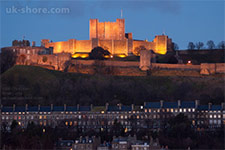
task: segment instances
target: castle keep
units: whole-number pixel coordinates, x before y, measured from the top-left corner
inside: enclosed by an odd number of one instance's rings
[[[99,46],[109,51],[112,55],[116,55],[122,57],[135,54],[134,50],[140,49],[140,47],[144,48],[148,50],[152,50],[156,53],[161,54],[165,54],[172,49],[172,40],[165,35],[156,35],[154,41],[150,42],[146,40],[136,40],[132,38],[132,33],[125,33],[125,19],[117,19],[116,22],[101,22],[97,19],[90,19],[89,26],[89,40],[83,40],[69,39],[68,41],[52,42],[48,39],[44,39],[41,41],[42,45],[47,48],[53,47],[53,53],[60,53],[64,52],[71,53],[75,57],[84,57],[82,58],[88,57],[88,53],[95,47]]]

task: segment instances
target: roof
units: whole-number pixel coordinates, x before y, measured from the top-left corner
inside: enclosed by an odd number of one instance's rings
[[[121,111],[131,111],[132,109],[132,107],[130,106],[121,106]]]
[[[40,111],[43,112],[50,112],[51,111],[51,107],[49,106],[40,106]]]
[[[210,110],[221,110],[222,108],[222,106],[220,105],[212,105]]]
[[[195,108],[195,102],[193,101],[181,101],[181,106],[179,107],[184,108]]]
[[[208,105],[200,105],[196,108],[199,110],[208,110]]]
[[[29,106],[27,111],[31,111],[36,112],[38,111],[38,107],[36,106]]]
[[[66,111],[77,111],[77,106],[67,106],[66,109]]]
[[[163,108],[178,108],[178,102],[164,102],[163,104]]]
[[[91,107],[89,106],[80,106],[79,109],[79,111],[91,111]]]
[[[64,111],[64,107],[62,106],[53,106],[53,111]]]
[[[27,109],[23,106],[18,106],[16,107],[15,108],[15,112],[25,112],[26,110]]]
[[[143,107],[148,108],[160,108],[161,107],[160,102],[147,102],[145,106]]]
[[[2,107],[2,112],[13,112],[13,107],[9,106],[5,106],[7,107]]]
[[[120,111],[119,107],[117,106],[108,106],[107,112],[108,111]]]

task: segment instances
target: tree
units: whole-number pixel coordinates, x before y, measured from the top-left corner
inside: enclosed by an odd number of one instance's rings
[[[210,39],[207,43],[208,49],[214,49],[215,47],[215,45],[213,41],[211,40]]]
[[[179,48],[178,44],[174,43],[173,44],[173,50],[178,50]]]
[[[203,42],[197,42],[196,45],[196,47],[198,50],[203,48],[204,44]]]
[[[102,60],[106,58],[103,56],[110,55],[110,52],[106,50],[105,50],[101,47],[96,47],[93,49],[92,50],[89,54],[89,56],[91,59]]]
[[[133,55],[139,56],[140,54],[140,50],[146,50],[145,46],[141,45],[141,46],[135,48],[133,52],[135,54]]]
[[[45,56],[43,56],[42,60],[44,63],[48,61],[46,60],[49,59]]]
[[[225,41],[221,41],[218,45],[218,48],[221,49],[225,49]]]
[[[17,57],[16,55],[12,50],[8,49],[1,49],[0,59],[1,67],[1,73],[5,72],[7,70],[13,66],[14,66],[14,65],[16,62]]]
[[[195,44],[193,42],[189,42],[188,45],[188,49],[191,50],[195,49]]]
[[[12,43],[12,46],[18,46],[18,40],[14,40]]]

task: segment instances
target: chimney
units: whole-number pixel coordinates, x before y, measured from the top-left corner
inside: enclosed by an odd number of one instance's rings
[[[14,103],[13,105],[13,113],[15,111],[15,107],[16,107]]]
[[[179,109],[181,105],[181,101],[179,100],[178,100],[178,107]]]
[[[51,111],[53,111],[53,107],[54,107],[52,103],[51,105]]]
[[[38,111],[40,111],[40,103],[38,106]]]
[[[93,105],[92,103],[90,106],[92,111]]]
[[[78,103],[77,105],[77,111],[78,109],[78,112],[80,107]]]
[[[200,102],[199,100],[195,100],[195,108],[197,108],[199,106]]]
[[[223,101],[221,104],[222,110],[224,110],[225,108],[225,103]]]
[[[122,104],[120,103],[117,105],[119,106],[119,110],[121,110],[121,108]]]
[[[132,111],[134,110],[134,104],[131,105]]]
[[[164,101],[162,100],[160,100],[160,106],[162,109]]]
[[[25,111],[28,111],[28,104],[26,104],[25,107]]]
[[[106,103],[105,106],[107,112],[108,109],[109,103]]]
[[[64,105],[64,111],[66,111],[66,107],[67,107],[65,103]]]
[[[35,47],[35,41],[32,41],[32,47]]]
[[[212,106],[212,103],[208,103],[208,109],[210,110]]]

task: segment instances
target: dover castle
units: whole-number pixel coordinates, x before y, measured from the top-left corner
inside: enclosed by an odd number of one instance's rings
[[[125,19],[116,19],[116,22],[101,22],[97,19],[90,19],[89,26],[89,40],[83,40],[69,39],[68,41],[52,42],[48,39],[43,39],[41,42],[42,46],[48,48],[53,47],[53,53],[60,53],[64,52],[67,53],[71,53],[74,58],[79,57],[83,58],[88,57],[88,53],[90,53],[93,48],[99,46],[109,51],[112,55],[116,55],[120,57],[124,57],[135,54],[135,50],[141,47],[148,50],[152,50],[156,53],[161,54],[165,54],[172,49],[172,40],[165,35],[159,35],[155,36],[155,38],[151,43],[146,40],[136,40],[132,38],[132,33],[125,33]]]

